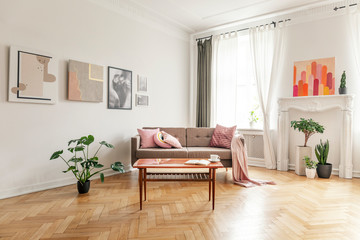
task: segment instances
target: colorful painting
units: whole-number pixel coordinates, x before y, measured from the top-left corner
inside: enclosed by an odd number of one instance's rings
[[[57,76],[58,65],[56,60],[48,54],[22,48],[11,46],[10,51],[9,85],[9,101],[14,102],[44,103],[49,104],[55,104],[57,100],[58,85]]]
[[[326,58],[313,60],[294,62],[293,85],[293,97],[304,96],[335,95],[335,57],[331,58]]]
[[[81,62],[73,60],[69,60],[68,90],[68,99],[75,101],[100,102],[104,101],[103,100],[103,66]]]

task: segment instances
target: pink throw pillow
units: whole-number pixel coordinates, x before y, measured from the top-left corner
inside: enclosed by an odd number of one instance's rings
[[[176,148],[182,148],[182,147],[178,139],[167,133],[163,131],[162,130],[163,137],[165,142],[170,145]]]
[[[159,132],[159,128],[155,129],[137,129],[138,132],[140,136],[140,140],[141,148],[150,148],[157,147],[157,146],[154,141],[154,135],[158,133]]]
[[[210,143],[210,147],[218,147],[231,149],[231,142],[236,130],[236,125],[232,127],[225,127],[217,124],[212,136],[211,142]]]
[[[159,132],[155,134],[154,137],[154,141],[156,145],[162,148],[171,148],[172,146],[168,144],[163,140],[163,136],[162,132]]]

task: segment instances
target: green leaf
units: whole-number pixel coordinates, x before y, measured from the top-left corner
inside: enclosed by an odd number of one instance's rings
[[[65,173],[69,171],[77,169],[74,167],[76,166],[71,166],[65,171],[62,172]]]
[[[74,152],[74,148],[72,147],[67,149],[69,150],[67,151],[70,151],[72,154]]]
[[[122,173],[124,172],[123,165],[121,162],[116,162],[112,164],[111,167],[114,171],[117,171]]]
[[[98,161],[98,157],[93,157],[88,160],[91,161],[97,162]]]
[[[76,143],[80,140],[78,139],[72,139],[74,140],[70,140],[68,143],[68,147],[69,146],[73,143]]]
[[[100,176],[101,182],[104,182],[104,174],[102,173],[100,173]]]
[[[63,150],[59,150],[59,151],[54,152],[50,158],[50,160],[57,159],[63,152]]]
[[[84,150],[84,146],[77,146],[73,149],[76,151],[83,151]]]
[[[104,167],[104,165],[96,163],[94,166],[96,168],[100,168]]]
[[[108,143],[105,141],[101,141],[100,144],[105,146],[109,148],[114,148],[114,146],[113,145]]]
[[[92,135],[88,135],[88,136],[83,143],[85,145],[90,145],[93,141],[94,143],[94,137]]]
[[[78,162],[82,162],[83,160],[83,158],[79,157],[80,158],[76,158],[74,155],[68,162],[76,162],[74,163]]]

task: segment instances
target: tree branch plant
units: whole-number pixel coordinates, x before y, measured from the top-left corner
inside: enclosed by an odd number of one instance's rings
[[[300,120],[296,121],[291,121],[291,126],[295,131],[296,129],[300,132],[303,132],[305,136],[305,140],[304,147],[306,147],[309,139],[313,134],[318,133],[323,133],[325,129],[323,126],[316,122],[315,122],[310,118],[311,119],[300,118]]]
[[[89,156],[89,149],[90,145],[94,142],[94,138],[92,135],[84,136],[78,139],[69,140],[68,144],[69,148],[67,149],[73,156],[67,160],[62,156],[63,150],[55,151],[49,159],[52,160],[60,158],[64,161],[67,166],[67,170],[63,171],[65,173],[71,171],[80,184],[83,185],[93,176],[100,173],[101,182],[104,182],[104,176],[103,171],[111,168],[113,170],[122,173],[124,172],[123,164],[120,162],[116,162],[112,164],[109,168],[101,169],[105,165],[100,164],[98,160],[99,160],[97,155],[102,147],[113,148],[115,147],[105,141],[98,142],[100,145],[93,156]]]

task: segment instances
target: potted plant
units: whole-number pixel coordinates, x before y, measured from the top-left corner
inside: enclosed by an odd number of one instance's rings
[[[315,154],[318,160],[317,169],[317,173],[320,178],[329,178],[331,174],[332,170],[332,165],[331,163],[327,163],[327,161],[329,150],[329,143],[328,139],[324,144],[321,139],[320,142],[320,144],[317,144],[315,148]]]
[[[68,167],[67,170],[63,171],[65,173],[71,171],[74,175],[77,180],[78,180],[77,185],[78,191],[80,194],[88,192],[90,187],[90,178],[95,175],[99,173],[100,175],[101,182],[105,181],[104,180],[104,174],[101,172],[111,168],[100,169],[105,166],[99,163],[97,155],[100,149],[104,146],[108,148],[114,148],[114,146],[104,141],[99,142],[100,145],[95,153],[92,157],[89,157],[89,148],[90,144],[94,142],[94,138],[92,135],[84,136],[78,139],[70,140],[68,143],[69,148],[67,150],[74,155],[71,158],[67,160],[62,156],[63,150],[55,151],[50,158],[51,161],[60,157],[64,161]],[[110,165],[112,170],[124,173],[123,165],[121,162],[116,162]]]
[[[343,71],[341,79],[341,81],[339,89],[339,94],[345,94],[347,93],[346,82],[346,75],[345,71]]]
[[[306,174],[307,178],[314,178],[316,173],[317,163],[318,162],[310,160],[310,157],[306,156],[305,156],[303,160],[305,161],[306,169]]]
[[[248,118],[249,120],[250,127],[253,128],[255,123],[257,123],[257,122],[259,119],[256,115],[255,111],[253,110],[251,111],[250,112],[250,117]]]
[[[297,146],[296,149],[295,169],[295,173],[299,175],[305,175],[305,165],[303,161],[304,157],[307,156],[311,156],[312,151],[311,147],[307,146],[307,143],[309,139],[313,134],[318,133],[323,133],[325,129],[324,128],[323,126],[316,122],[311,119],[300,118],[300,120],[296,121],[291,121],[291,126],[295,131],[296,129],[300,132],[303,132],[305,136],[305,141],[303,146]]]

